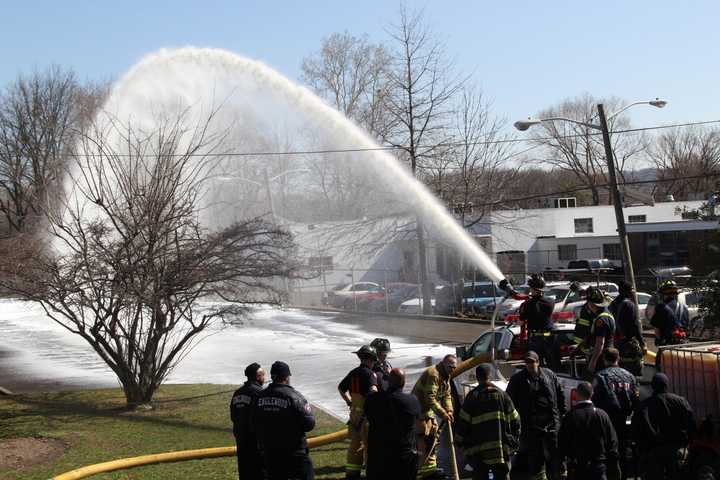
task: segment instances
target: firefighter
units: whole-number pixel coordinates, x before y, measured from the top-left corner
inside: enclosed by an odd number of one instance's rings
[[[377,377],[372,368],[377,360],[376,351],[368,345],[364,345],[354,353],[360,358],[360,365],[349,372],[343,380],[339,383],[338,388],[340,395],[350,409],[348,428],[350,442],[348,446],[345,470],[347,479],[359,479],[361,474],[367,449],[367,423],[364,412],[364,404],[368,395],[378,392]]]
[[[660,302],[655,306],[655,310],[650,322],[655,329],[656,338],[655,343],[659,346],[673,344],[679,344],[687,342],[686,326],[682,323],[687,323],[687,307],[678,301],[678,288],[676,283],[672,279],[661,282],[658,292],[660,296]]]
[[[686,399],[680,396],[667,392],[669,380],[664,373],[656,373],[653,378],[651,384],[653,392],[651,396],[643,401],[633,416],[632,423],[633,434],[640,452],[640,468],[644,479],[662,480],[679,478],[682,460],[686,456],[689,437],[696,429],[693,411]]]
[[[628,421],[639,404],[639,388],[635,376],[619,366],[620,353],[616,348],[607,348],[603,354],[604,363],[607,367],[597,373],[593,381],[593,394],[592,399],[595,406],[605,411],[611,420],[618,439],[620,468],[623,475],[621,478],[625,478],[628,471],[627,452],[629,436],[627,425]]]
[[[594,317],[592,321],[591,332],[586,343],[591,349],[590,356],[587,367],[587,374],[593,374],[603,367],[601,358],[604,350],[613,346],[615,327],[615,321],[611,313],[606,310],[610,303],[609,299],[605,296],[604,292],[596,287],[592,286],[587,289],[586,299],[587,298],[586,306]]]
[[[457,357],[450,354],[445,356],[441,362],[434,366],[428,368],[422,373],[411,393],[416,396],[420,402],[421,410],[417,425],[419,438],[417,448],[420,459],[418,473],[418,478],[444,478],[444,471],[437,466],[437,449],[441,433],[441,426],[438,419],[448,422],[454,422],[450,380],[452,373],[457,367]]]
[[[572,410],[564,416],[559,434],[560,451],[563,457],[568,459],[568,480],[607,480],[607,473],[615,474],[609,477],[613,479],[617,472],[618,441],[611,420],[605,411],[595,407],[590,399],[593,395],[593,389],[589,382],[581,382],[576,388],[577,401]]]
[[[414,480],[417,474],[418,462],[416,447],[415,428],[416,420],[421,411],[418,399],[413,395],[403,393],[405,382],[404,370],[393,368],[388,375],[388,389],[368,397],[363,408],[369,423],[368,440],[367,480],[393,479],[398,480]]]
[[[537,352],[529,351],[524,358],[526,368],[519,371],[512,376],[506,390],[521,417],[522,429],[520,449],[527,457],[528,469],[532,480],[547,479],[546,471],[549,467],[549,477],[554,480],[560,477],[560,463],[557,448],[557,434],[561,416],[565,413],[566,407],[562,388],[555,374],[549,369],[540,366]]]
[[[491,382],[492,368],[490,364],[481,364],[475,370],[478,386],[469,393],[459,413],[455,438],[473,469],[473,480],[488,480],[491,472],[495,480],[509,480],[510,458],[519,446],[521,427],[520,417],[509,395],[495,387]]]
[[[246,367],[244,372],[247,380],[239,389],[234,392],[230,405],[230,413],[233,424],[233,433],[236,441],[237,449],[238,475],[240,480],[249,480],[262,479],[264,475],[262,458],[258,448],[257,437],[251,422],[251,413],[256,403],[257,398],[262,389],[265,379],[265,372],[258,363],[252,363]]]
[[[546,284],[542,276],[538,274],[532,274],[527,283],[530,288],[530,294],[521,294],[513,290],[505,279],[498,285],[516,300],[525,300],[519,308],[519,317],[528,335],[528,350],[535,351],[539,356],[543,366],[555,366],[554,357],[554,342],[551,333],[553,327],[552,314],[554,310],[554,304],[552,300],[543,296],[543,290]]]
[[[382,338],[375,338],[369,345],[374,349],[377,355],[377,360],[371,369],[376,373],[379,391],[386,391],[389,387],[389,374],[392,369],[392,366],[387,359],[388,354],[391,352],[391,349],[389,340]]]
[[[315,427],[315,419],[311,407],[305,398],[290,386],[290,368],[285,362],[275,361],[271,368],[272,383],[258,395],[257,404],[252,414],[262,452],[268,480],[314,480],[313,466],[308,452],[306,433]]]
[[[619,366],[638,376],[642,376],[643,360],[644,354],[647,350],[642,334],[642,329],[635,300],[636,291],[629,282],[622,279],[619,283],[619,295],[609,304],[609,310],[615,320],[616,325],[615,344],[620,353]]]

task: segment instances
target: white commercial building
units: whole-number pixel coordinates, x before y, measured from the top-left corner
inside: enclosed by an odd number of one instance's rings
[[[488,234],[481,237],[490,237],[493,255],[509,251],[524,252],[526,256],[526,267],[528,272],[541,271],[550,268],[567,267],[569,260],[606,258],[620,265],[621,255],[614,208],[611,204],[600,206],[497,211],[493,213]],[[681,215],[682,211],[698,209],[704,202],[698,201],[656,203],[654,206],[646,205],[623,207],[626,224],[652,223],[656,224],[686,222]]]

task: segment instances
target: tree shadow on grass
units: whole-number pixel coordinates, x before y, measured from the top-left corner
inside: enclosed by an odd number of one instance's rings
[[[223,426],[195,423],[175,418],[168,418],[171,412],[154,415],[150,413],[130,411],[123,406],[115,405],[104,407],[81,401],[65,398],[73,395],[71,391],[66,394],[55,394],[50,398],[38,398],[23,396],[13,397],[13,401],[19,408],[6,410],[0,408],[0,423],[10,428],[12,423],[29,423],[38,417],[42,417],[48,421],[69,424],[77,423],[77,417],[89,417],[115,419],[135,423],[143,423],[165,427],[181,428],[212,432],[221,432],[232,434],[232,428],[228,418],[228,426]],[[22,418],[27,418],[27,422],[23,422]]]

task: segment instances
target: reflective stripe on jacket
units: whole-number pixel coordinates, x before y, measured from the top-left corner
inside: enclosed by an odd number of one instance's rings
[[[488,465],[496,465],[508,462],[512,453],[518,449],[521,425],[520,417],[508,395],[492,386],[482,386],[475,388],[468,396],[460,412],[457,422],[455,439],[463,448],[464,454],[469,457],[475,457]]]

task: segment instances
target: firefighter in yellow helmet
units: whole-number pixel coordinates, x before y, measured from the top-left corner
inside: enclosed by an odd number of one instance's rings
[[[360,365],[349,372],[338,386],[339,393],[350,409],[348,428],[350,443],[348,447],[345,470],[347,479],[360,479],[362,469],[367,452],[368,425],[364,412],[365,399],[369,394],[378,392],[376,373],[371,370],[377,359],[376,351],[368,345],[363,345],[358,351],[354,352],[360,360]]]
[[[437,466],[437,449],[441,433],[440,421],[453,422],[453,407],[451,393],[450,378],[453,372],[457,367],[457,358],[453,355],[446,355],[440,363],[425,370],[413,388],[412,393],[419,399],[421,411],[418,421],[418,433],[419,437],[417,446],[419,458],[418,478],[444,478],[444,471]]]

